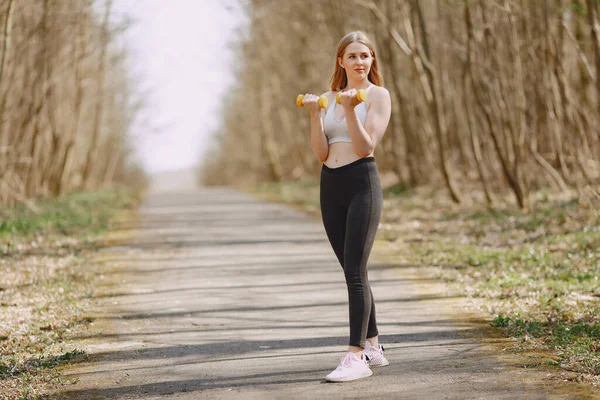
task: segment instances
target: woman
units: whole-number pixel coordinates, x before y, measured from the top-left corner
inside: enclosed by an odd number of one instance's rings
[[[391,103],[389,92],[384,88],[373,46],[364,33],[357,30],[346,35],[339,42],[336,55],[336,64],[331,84],[331,91],[325,93],[329,101],[329,108],[321,110],[318,104],[318,96],[306,93],[303,102],[311,117],[311,145],[315,155],[322,164],[320,180],[320,194],[321,212],[325,230],[332,247],[343,269],[348,290],[350,334],[348,351],[337,368],[327,376],[325,380],[337,382],[349,381],[373,375],[370,366],[389,365],[383,354],[383,347],[379,345],[374,302],[367,274],[367,263],[378,227],[382,209],[382,191],[373,152],[385,133],[391,115]],[[361,103],[355,96],[359,89],[367,90],[367,100]],[[336,104],[335,96],[341,90],[341,106]]]

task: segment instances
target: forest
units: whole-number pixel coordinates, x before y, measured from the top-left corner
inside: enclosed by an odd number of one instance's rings
[[[292,0],[288,1],[254,0],[243,3],[249,19],[232,46],[236,56],[235,84],[222,102],[222,120],[209,157],[202,165],[202,182],[211,186],[299,180],[313,175],[319,166],[310,149],[310,122],[304,111],[295,108],[295,99],[298,93],[323,93],[328,91],[338,41],[347,31],[363,30],[374,44],[379,66],[392,99],[392,117],[387,131],[375,154],[380,170],[394,174],[400,187],[440,184],[454,202],[461,203],[468,188],[478,187],[490,205],[497,195],[509,191],[520,209],[528,210],[532,192],[542,189],[557,193],[570,191],[599,198],[600,166],[600,78],[600,24],[598,18],[599,1],[539,0],[354,0]]]
[[[111,17],[112,1],[76,0],[0,0],[0,196],[0,205],[31,204],[32,198],[53,197],[76,190],[91,190],[105,188],[116,182],[142,182],[144,175],[140,168],[132,161],[129,129],[142,103],[138,91],[134,88],[126,67],[126,50],[118,41],[119,36],[127,27],[127,21],[114,21]]]

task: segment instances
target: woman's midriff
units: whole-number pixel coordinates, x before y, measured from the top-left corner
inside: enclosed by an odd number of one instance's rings
[[[340,167],[353,162],[361,158],[354,150],[352,143],[342,142],[334,143],[329,145],[329,150],[328,157],[324,163],[327,167],[334,168]],[[373,156],[372,152],[369,156]]]

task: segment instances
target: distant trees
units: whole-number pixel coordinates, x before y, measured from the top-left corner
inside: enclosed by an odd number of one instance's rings
[[[297,179],[315,172],[318,164],[311,155],[309,140],[309,120],[303,111],[295,110],[294,99],[298,93],[321,93],[328,90],[337,41],[350,30],[363,30],[374,41],[387,88],[392,95],[393,113],[388,132],[375,153],[381,168],[395,173],[403,186],[443,181],[454,201],[461,201],[461,182],[479,181],[488,201],[492,203],[494,192],[506,187],[511,189],[520,207],[527,208],[530,191],[545,187],[558,191],[585,187],[597,191],[600,183],[600,19],[597,1],[547,0],[458,0],[347,0],[248,0],[241,3],[247,10],[249,22],[235,49],[237,57],[237,84],[224,101],[222,121],[210,157],[203,166],[203,182],[207,184],[232,184],[270,180]]]
[[[127,133],[135,111],[133,95],[124,66],[124,51],[116,45],[115,39],[122,28],[110,20],[112,0],[0,0],[0,205],[13,203],[40,196],[54,196],[70,190],[103,187],[142,172],[130,163],[128,138]]]

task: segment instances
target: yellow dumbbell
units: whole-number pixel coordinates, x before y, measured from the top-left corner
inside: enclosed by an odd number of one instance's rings
[[[362,89],[359,89],[356,94],[356,98],[359,102],[363,102],[366,101],[367,97],[367,93],[366,90]],[[341,93],[343,92],[338,92],[336,96],[336,102],[339,104],[341,104]]]
[[[323,95],[319,97],[318,104],[320,108],[327,108],[328,104],[328,98],[324,95]],[[298,94],[296,101],[296,105],[299,107],[303,107],[303,101],[304,95],[300,94],[299,96]]]

